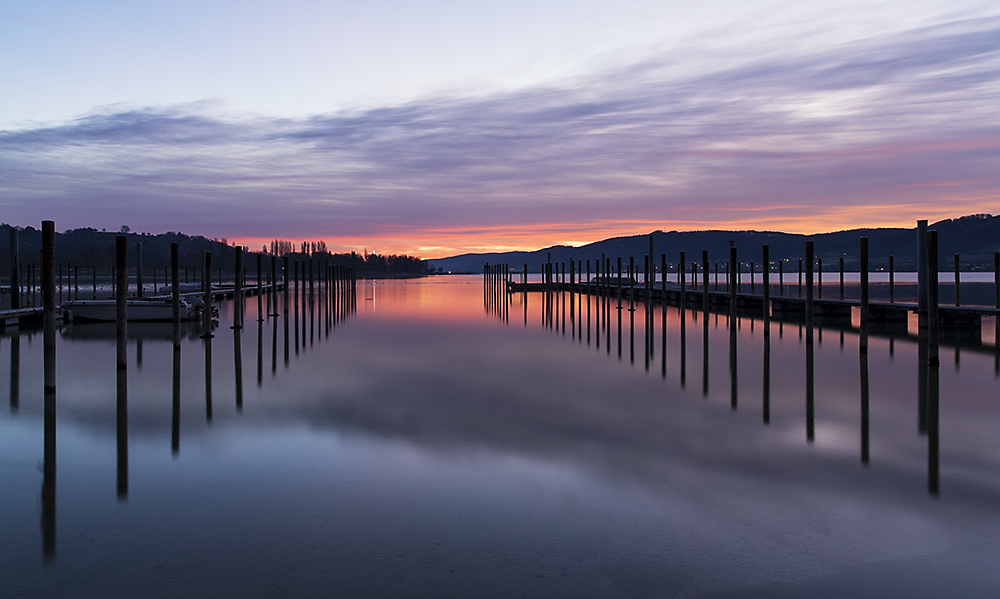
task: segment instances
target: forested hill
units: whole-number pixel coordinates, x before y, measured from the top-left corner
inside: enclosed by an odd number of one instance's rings
[[[116,236],[124,234],[128,237],[129,261],[134,267],[136,243],[142,243],[143,268],[163,268],[170,264],[170,243],[178,243],[181,268],[200,268],[202,250],[213,252],[213,265],[230,270],[234,268],[235,246],[224,239],[212,239],[175,232],[156,234],[131,232],[124,230],[112,232],[88,228],[72,229],[56,235],[56,262],[62,264],[71,264],[86,268],[96,265],[100,269],[114,265]],[[389,273],[424,274],[428,268],[426,262],[419,258],[405,255],[384,255],[376,253],[330,253],[322,242],[294,244],[287,241],[274,241],[266,248],[244,253],[245,267],[249,273],[256,269],[256,254],[286,256],[293,260],[312,258],[321,260],[329,259],[332,264],[353,266],[361,274]],[[37,263],[41,246],[41,230],[33,227],[17,227],[21,263]],[[0,269],[5,277],[10,271],[9,241],[11,225],[1,224],[0,229]]]
[[[668,263],[677,263],[681,251],[686,252],[685,262],[701,261],[702,250],[708,250],[710,263],[728,261],[730,241],[735,241],[739,259],[744,264],[754,261],[760,264],[762,244],[768,244],[771,261],[803,258],[805,241],[813,241],[816,257],[822,259],[824,269],[839,269],[839,258],[844,257],[846,269],[858,269],[859,237],[869,237],[869,261],[872,270],[888,267],[888,256],[893,256],[896,270],[916,270],[917,233],[915,228],[891,228],[857,229],[809,235],[754,230],[732,231],[717,230],[680,232],[653,232],[654,256],[658,264],[661,254],[666,254]],[[506,263],[518,272],[526,263],[530,272],[538,272],[550,253],[552,262],[599,260],[602,254],[615,261],[620,256],[626,263],[632,255],[641,267],[643,258],[649,251],[649,234],[624,237],[616,237],[577,247],[553,246],[530,252],[515,252],[484,254],[467,254],[428,261],[431,267],[445,271],[481,273],[485,263]],[[938,232],[941,269],[952,269],[954,253],[959,253],[963,269],[993,269],[993,252],[1000,251],[1000,216],[981,214],[940,221],[929,226]]]

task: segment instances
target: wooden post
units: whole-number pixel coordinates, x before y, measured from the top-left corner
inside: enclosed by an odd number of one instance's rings
[[[55,360],[56,356],[55,338],[56,332],[55,320],[56,316],[56,290],[55,235],[54,221],[42,221],[42,247],[41,251],[43,327],[44,394],[55,394],[56,376]]]
[[[840,256],[839,261],[839,271],[840,277],[839,281],[840,287],[840,300],[844,300],[845,294],[845,285],[844,262],[844,258]]]
[[[97,299],[97,282],[96,265],[92,265],[92,299]]]
[[[751,260],[750,263],[750,293],[755,295],[755,261]]]
[[[173,346],[176,353],[180,348],[180,314],[179,263],[179,246],[177,242],[171,242],[170,247],[171,275],[172,320],[173,328]]]
[[[709,309],[709,267],[708,250],[703,248],[702,253],[702,271],[703,287],[702,291],[703,295],[703,310],[707,323],[707,316]]]
[[[79,265],[75,263],[74,268],[74,299],[77,300],[79,299]]]
[[[929,230],[926,233],[926,242],[927,254],[926,258],[927,272],[927,316],[928,338],[928,363],[932,368],[940,364],[939,353],[939,308],[938,277],[938,244],[937,231]]]
[[[235,270],[234,279],[234,303],[233,314],[234,320],[232,328],[237,329],[242,328],[243,318],[243,250],[242,246],[236,246],[234,253]]]
[[[115,280],[116,316],[117,358],[117,369],[121,371],[127,369],[127,255],[127,237],[119,234],[116,238],[116,257]]]
[[[960,261],[960,257],[958,253],[954,253],[954,268],[955,302],[956,307],[960,306]]]
[[[890,303],[894,303],[894,256],[890,255],[889,258],[889,293]]]
[[[9,227],[10,261],[11,266],[10,270],[11,304],[12,309],[21,309],[22,286],[21,282],[18,229],[14,226]]]
[[[867,354],[868,348],[869,308],[869,277],[868,246],[869,238],[864,236],[859,239],[860,287],[860,320],[861,333],[860,342],[860,351]]]
[[[204,330],[201,337],[208,339],[213,337],[212,330],[212,311],[211,309],[212,303],[211,280],[212,254],[209,250],[204,252],[203,277],[203,299],[204,303],[203,312],[203,326]]]
[[[779,277],[779,296],[784,295],[783,282],[783,266],[785,259],[778,260],[779,273],[778,271]]]
[[[136,246],[136,259],[137,257],[136,269],[137,297],[142,298],[144,297],[143,266],[142,257],[142,243],[137,241]]]
[[[927,299],[928,287],[928,275],[927,220],[917,220],[917,242],[918,248],[917,252],[918,272],[918,307],[917,311],[919,328],[924,328],[928,326],[927,321],[928,297]]]
[[[679,295],[680,299],[680,305],[683,311],[686,307],[686,292],[685,269],[685,252],[680,252],[678,267],[678,283],[680,287]]]
[[[797,289],[798,297],[802,297],[802,260],[801,257],[798,261],[798,282]]]
[[[737,303],[737,290],[735,278],[735,270],[734,265],[737,264],[737,249],[734,243],[730,241],[730,257],[728,270],[729,272],[729,283],[728,288],[730,299],[730,326],[733,331],[737,325],[736,321]]]
[[[994,275],[995,297],[995,307],[1000,310],[1000,252],[994,252],[993,256],[994,264]],[[998,327],[998,331],[1000,331],[1000,327]],[[998,336],[1000,336],[1000,332],[998,332]]]
[[[261,276],[262,264],[262,255],[258,252],[256,255],[256,263],[257,277],[256,277],[258,317],[259,322],[264,320],[263,305],[262,293],[263,293]]]
[[[768,323],[770,314],[770,285],[769,272],[770,268],[769,253],[769,244],[762,244],[762,288],[763,310],[763,317],[765,328]]]
[[[823,275],[822,258],[817,258],[817,274],[818,282],[817,289],[817,294],[819,298],[822,298],[823,290]]]
[[[814,259],[814,242],[810,241],[805,241],[805,263],[806,269],[805,273],[806,295],[805,317],[807,329],[807,333],[813,327],[814,308],[814,294],[813,281],[814,275],[813,271]]]

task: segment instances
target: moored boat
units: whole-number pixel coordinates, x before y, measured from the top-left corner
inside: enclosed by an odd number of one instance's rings
[[[63,311],[69,315],[68,320],[75,321],[115,321],[117,317],[117,304],[115,299],[98,299],[96,300],[75,300],[62,304]],[[127,321],[171,321],[173,317],[172,300],[129,298],[126,303]],[[199,307],[186,298],[182,298],[180,306],[180,319],[184,321],[197,318],[201,311]]]

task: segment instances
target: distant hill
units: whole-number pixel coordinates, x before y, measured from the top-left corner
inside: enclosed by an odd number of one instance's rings
[[[728,261],[730,241],[735,241],[740,262],[748,265],[751,260],[760,263],[762,244],[768,244],[771,261],[789,259],[795,261],[803,256],[806,241],[813,241],[816,257],[822,259],[824,270],[838,270],[840,257],[845,258],[845,268],[856,270],[858,266],[859,238],[866,235],[869,239],[869,261],[871,270],[887,267],[889,256],[894,256],[894,264],[897,271],[912,271],[916,269],[917,234],[915,228],[891,228],[857,229],[809,235],[754,230],[732,231],[715,230],[682,232],[652,232],[655,261],[659,265],[661,254],[666,254],[668,264],[677,264],[681,250],[686,252],[685,262],[701,261],[702,250],[708,250],[710,263]],[[530,272],[539,272],[550,254],[553,262],[585,261],[590,259],[594,265],[602,254],[614,261],[621,256],[626,263],[632,255],[641,269],[643,258],[649,251],[649,234],[612,238],[577,247],[559,245],[528,252],[482,253],[461,255],[427,261],[432,268],[453,272],[481,273],[485,263],[507,263],[518,272],[526,263]],[[993,269],[993,253],[1000,250],[1000,216],[977,214],[933,223],[928,227],[938,231],[940,264],[942,270],[953,269],[953,254],[959,253],[963,270]]]

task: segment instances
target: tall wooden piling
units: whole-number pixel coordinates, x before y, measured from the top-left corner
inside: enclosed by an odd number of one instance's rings
[[[823,267],[822,258],[818,256],[817,261],[817,294],[818,298],[822,298],[823,292]]]
[[[143,265],[142,258],[142,242],[136,242],[136,282],[137,290],[136,295],[140,298],[144,297]]]
[[[261,276],[262,264],[263,259],[261,253],[256,253],[256,270],[257,274],[256,279],[256,285],[258,316],[258,320],[259,322],[264,320],[263,304],[262,294],[263,292]]]
[[[928,364],[933,368],[940,364],[939,353],[939,306],[938,275],[938,242],[937,231],[929,230],[926,232],[927,293],[928,360]]]
[[[928,292],[928,275],[927,220],[917,220],[917,229],[918,295],[918,306],[917,310],[919,327],[923,328],[927,326]]]
[[[763,320],[766,327],[769,322],[770,314],[770,271],[769,248],[769,244],[762,244],[762,278]],[[765,327],[765,336],[768,330]]]
[[[234,317],[233,328],[236,329],[242,328],[243,318],[243,250],[242,246],[235,246],[234,251],[235,272],[234,277],[234,306],[233,313]]]
[[[209,339],[213,336],[212,331],[212,302],[211,281],[212,253],[206,250],[204,253],[203,274],[203,301],[204,303],[202,316],[203,318],[203,331],[202,338]]]
[[[116,238],[115,292],[116,309],[117,369],[121,371],[127,369],[127,237],[119,234]]]
[[[783,265],[785,261],[784,259],[780,259],[778,262],[779,289],[779,296],[784,296],[783,273]]]
[[[840,256],[839,261],[839,284],[840,300],[843,301],[845,297],[845,281],[844,258]]]
[[[960,296],[960,255],[957,253],[954,254],[954,275],[955,297],[955,306],[958,307],[961,305]]]
[[[889,258],[889,299],[890,303],[894,303],[894,256],[890,255]]]
[[[730,257],[728,270],[729,276],[728,288],[730,299],[730,323],[731,329],[735,330],[737,324],[736,320],[737,306],[737,288],[735,278],[735,270],[734,265],[737,264],[737,249],[734,243],[730,241]]]
[[[703,303],[703,311],[705,314],[706,322],[709,308],[709,267],[708,250],[703,248],[702,253],[702,275],[703,283],[702,287]]]
[[[10,267],[11,309],[21,309],[21,297],[22,289],[20,267],[19,244],[19,236],[17,227],[11,226],[9,229],[9,252],[11,268]]]
[[[678,283],[680,287],[679,295],[680,299],[680,305],[682,309],[686,309],[686,292],[685,269],[685,252],[681,251],[679,255],[678,272]]]
[[[55,236],[54,221],[42,221],[42,248],[41,252],[42,282],[44,366],[44,391],[46,395],[55,393],[56,376],[55,369],[56,300],[55,247]]]
[[[814,259],[814,242],[810,241],[805,241],[805,264],[806,270],[805,275],[806,293],[805,318],[807,329],[807,334],[812,331],[814,314],[814,289],[813,284],[814,275],[813,271]]]
[[[866,353],[868,349],[869,309],[869,238],[862,236],[859,241],[860,306],[860,343],[859,348],[862,353]]]
[[[994,268],[995,305],[996,309],[1000,309],[1000,252],[994,252],[993,256]],[[1000,336],[1000,327],[998,327],[998,336]]]
[[[173,345],[175,351],[179,351],[180,345],[180,289],[179,266],[179,246],[177,242],[171,242],[170,247],[171,275],[172,322],[173,326]]]

